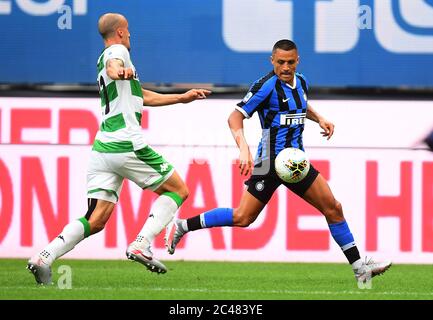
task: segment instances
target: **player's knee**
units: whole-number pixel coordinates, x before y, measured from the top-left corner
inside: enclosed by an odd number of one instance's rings
[[[243,219],[242,217],[238,224],[239,227],[243,227],[244,228],[249,227],[251,223],[252,223],[250,219],[248,218],[243,217]]]
[[[187,184],[183,184],[181,188],[177,192],[184,202],[188,197],[189,195],[189,190],[187,186],[185,185]]]
[[[338,215],[340,216],[344,215],[343,214],[342,204],[339,201],[335,200],[335,209]]]
[[[340,222],[344,220],[343,212],[341,203],[339,201],[335,200],[334,200],[332,204],[324,210],[324,214],[328,221],[335,223]]]
[[[248,227],[253,221],[254,223],[254,219],[251,219],[251,217],[247,215],[245,215],[244,211],[243,211],[238,208],[239,209],[234,209],[233,216],[233,224],[234,226],[243,227]]]
[[[88,220],[90,227],[90,233],[93,234],[97,233],[103,230],[113,210],[112,208],[105,208],[101,209],[97,209],[95,210],[93,215]]]

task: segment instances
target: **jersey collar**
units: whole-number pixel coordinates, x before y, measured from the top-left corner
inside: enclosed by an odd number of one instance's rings
[[[293,83],[293,86],[292,86],[289,84],[285,82],[284,83],[285,85],[291,89],[295,89],[297,86],[297,77],[295,73]]]

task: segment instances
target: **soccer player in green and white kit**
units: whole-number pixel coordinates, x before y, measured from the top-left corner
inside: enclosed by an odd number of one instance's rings
[[[188,195],[188,189],[173,167],[147,144],[142,135],[141,128],[141,113],[143,106],[158,106],[189,102],[199,99],[204,99],[211,92],[203,89],[192,89],[183,94],[161,94],[142,89],[138,80],[136,70],[130,59],[130,35],[126,18],[119,14],[107,13],[100,17],[98,24],[99,31],[104,40],[105,48],[98,60],[97,64],[102,110],[102,122],[95,139],[87,174],[88,210],[85,216],[66,225],[60,235],[28,261],[28,268],[34,275],[38,284],[51,284],[51,266],[54,261],[71,250],[83,239],[102,230],[109,218],[118,200],[123,180],[128,179],[134,182],[143,189],[149,189],[160,195],[151,207],[149,217],[134,242],[129,245],[126,251],[127,258],[141,263],[153,272],[164,273],[168,270],[162,263],[153,257],[150,246],[155,237],[163,230],[173,218],[176,212]]]

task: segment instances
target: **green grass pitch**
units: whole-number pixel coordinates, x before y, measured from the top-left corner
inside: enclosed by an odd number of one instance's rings
[[[53,267],[53,277],[54,285],[50,287],[37,286],[32,275],[25,269],[26,260],[16,259],[0,259],[0,299],[18,300],[27,299],[103,299],[186,300],[295,300],[316,299],[395,300],[433,300],[433,265],[395,265],[383,275],[373,278],[371,289],[359,289],[349,266],[345,264],[311,263],[254,263],[165,261],[169,271],[163,275],[152,274],[141,265],[130,261],[82,260],[58,260]],[[72,273],[72,289],[59,289],[57,282],[61,276],[58,272],[61,265],[69,266]]]

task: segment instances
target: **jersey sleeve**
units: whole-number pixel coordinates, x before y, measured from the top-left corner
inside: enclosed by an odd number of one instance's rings
[[[250,118],[258,109],[263,101],[266,100],[270,93],[272,92],[273,88],[269,83],[260,84],[258,87],[258,83],[255,83],[250,89],[241,102],[236,105],[235,109],[242,113],[246,118]]]
[[[111,59],[117,59],[121,60],[125,66],[129,60],[129,53],[125,46],[121,45],[114,45],[110,47],[109,47],[104,54],[104,65],[106,65],[107,61]]]

